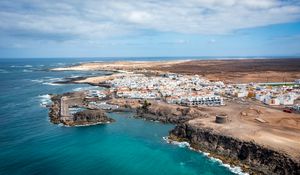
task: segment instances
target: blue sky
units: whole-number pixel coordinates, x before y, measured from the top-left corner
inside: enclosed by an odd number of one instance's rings
[[[87,0],[83,1],[77,0],[54,0],[50,1],[36,0],[0,0],[0,58],[19,57],[35,57],[39,58],[46,57],[131,57],[180,56],[217,56],[221,57],[232,56],[300,56],[300,0],[294,0],[174,0],[163,1],[157,0],[109,0]]]

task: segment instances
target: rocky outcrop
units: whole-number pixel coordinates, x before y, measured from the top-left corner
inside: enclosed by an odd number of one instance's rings
[[[51,96],[52,104],[49,108],[49,113],[50,121],[55,124],[62,124],[68,126],[87,125],[91,125],[105,123],[109,123],[115,121],[111,118],[107,117],[107,116],[104,111],[99,109],[97,110],[86,110],[78,112],[73,115],[69,114],[63,116],[61,112],[62,108],[62,103],[61,101],[62,97],[71,97],[80,95],[82,94],[66,93],[65,94],[59,95],[53,95]],[[76,104],[79,104],[81,101],[79,97],[79,100],[75,99]]]
[[[176,126],[170,133],[170,139],[182,141],[187,141],[195,148],[206,152],[210,152],[212,156],[219,158],[226,162],[240,166],[248,171],[252,174],[288,174],[286,175],[300,174],[300,165],[299,160],[296,160],[287,155],[257,144],[253,142],[244,141],[216,132],[212,129],[193,126],[187,123],[183,123]]]
[[[88,125],[104,123],[109,123],[114,122],[114,119],[107,117],[107,116],[103,110],[83,110],[85,111],[81,111],[74,114],[73,119],[73,120],[64,123],[71,126],[78,125]]]
[[[61,123],[60,118],[60,106],[61,108],[60,100],[62,96],[63,95],[52,95],[51,98],[52,104],[49,108],[49,113],[50,121],[55,124],[57,124]]]
[[[149,120],[159,121],[165,123],[179,124],[198,117],[205,117],[206,115],[200,111],[196,109],[192,108],[173,105],[171,105],[163,103],[152,103],[154,104],[149,103],[149,105],[145,107],[145,103],[142,107],[137,108],[136,113],[136,117],[139,118],[143,118]]]

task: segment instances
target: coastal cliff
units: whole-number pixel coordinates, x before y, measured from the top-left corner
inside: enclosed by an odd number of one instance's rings
[[[169,138],[172,140],[182,141],[186,141],[190,143],[193,148],[197,149],[202,151],[211,153],[212,156],[219,158],[225,162],[236,165],[240,166],[252,174],[284,174],[293,175],[300,174],[300,162],[283,153],[278,152],[263,146],[257,144],[253,142],[249,142],[240,140],[227,135],[217,132],[210,128],[199,127],[191,125],[187,123],[183,123],[178,125],[172,130],[171,129]]]

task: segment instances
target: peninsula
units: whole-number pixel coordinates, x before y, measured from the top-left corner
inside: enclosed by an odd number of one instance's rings
[[[195,149],[208,152],[213,156],[231,164],[239,166],[251,174],[300,174],[300,108],[299,104],[300,90],[300,59],[243,59],[241,60],[198,60],[147,62],[99,62],[85,63],[69,67],[51,69],[55,71],[79,70],[83,71],[96,70],[115,72],[114,74],[105,76],[71,79],[65,82],[57,83],[87,83],[100,87],[96,90],[91,90],[52,95],[52,103],[49,114],[51,121],[56,124],[61,123],[69,126],[108,123],[114,121],[105,115],[105,112],[118,111],[131,111],[136,113],[135,117],[150,120],[176,124],[175,128],[170,133],[168,139],[175,141],[186,141]]]

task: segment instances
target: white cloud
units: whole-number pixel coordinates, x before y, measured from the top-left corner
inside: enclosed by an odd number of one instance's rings
[[[144,30],[163,32],[172,32],[202,34],[227,34],[235,30],[296,21],[300,19],[300,5],[298,1],[264,0],[176,0],[164,1],[146,0],[142,1],[128,0],[95,1],[91,0],[81,1],[74,0],[56,1],[29,0],[25,1],[0,1],[0,31],[9,35],[36,35],[42,38],[48,35],[57,37],[66,36],[83,39],[99,39],[107,37],[112,37],[138,33]]]
[[[217,41],[214,39],[210,39],[209,42],[211,43],[215,43]]]

